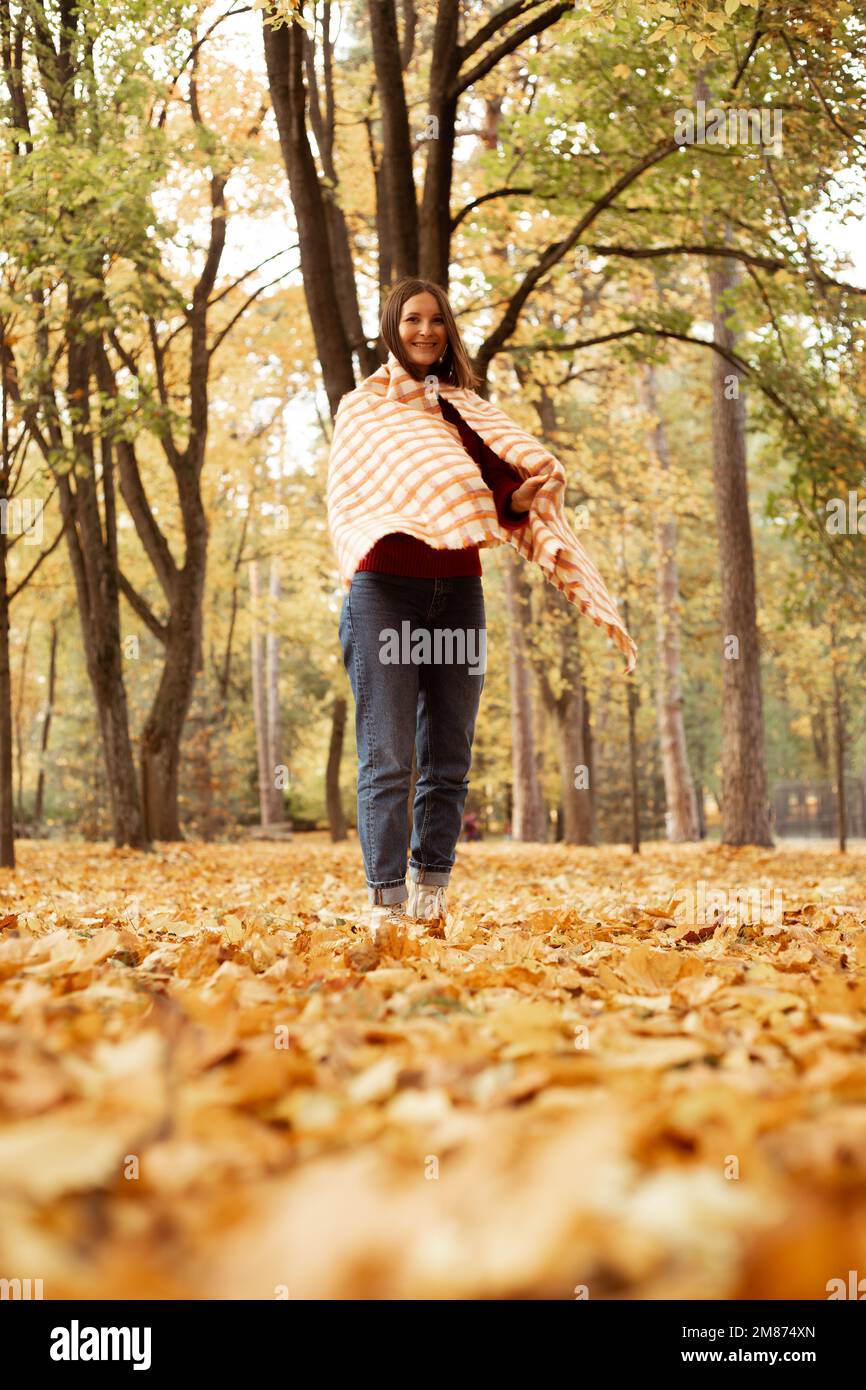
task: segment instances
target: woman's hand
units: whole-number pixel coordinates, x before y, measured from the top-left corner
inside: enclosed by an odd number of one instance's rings
[[[536,475],[525,479],[510,497],[509,501],[511,509],[517,513],[528,512],[537,493],[547,480],[547,475]]]

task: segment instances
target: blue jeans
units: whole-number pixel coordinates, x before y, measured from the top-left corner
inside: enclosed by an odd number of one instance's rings
[[[342,604],[339,628],[343,656],[355,699],[358,760],[358,831],[371,903],[400,904],[407,899],[408,798],[414,745],[418,770],[414,800],[409,871],[413,881],[445,886],[451,876],[467,793],[472,743],[486,665],[486,621],[481,577],[474,576],[445,579],[413,578],[363,571],[356,574]]]

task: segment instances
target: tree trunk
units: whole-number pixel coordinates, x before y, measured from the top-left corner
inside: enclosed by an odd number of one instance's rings
[[[91,378],[100,337],[84,326],[105,312],[100,287],[94,295],[90,286],[101,276],[103,254],[96,237],[89,253],[84,238],[74,259],[64,258],[66,362],[65,404],[62,413],[54,389],[56,350],[50,339],[43,291],[37,287],[30,293],[38,317],[34,337],[41,373],[32,423],[41,412],[40,427],[32,434],[54,474],[74,579],[88,673],[96,704],[107,780],[115,845],[148,848],[131,745],[121,657],[115,501],[111,455],[102,457],[101,479],[97,471],[91,420]],[[89,115],[87,83],[77,86],[71,79],[79,38],[77,8],[67,9],[59,31],[58,48],[38,27],[47,23],[43,6],[33,12],[37,38],[35,53],[47,109],[57,131],[71,139],[80,138],[81,122]],[[60,206],[56,210],[55,231],[70,246],[81,228],[82,209]],[[28,130],[27,91],[20,79],[10,82],[15,112]],[[20,75],[25,27],[19,28],[15,65]],[[3,55],[8,78],[12,71],[8,42]],[[90,277],[87,290],[82,289],[86,272]],[[100,515],[100,481],[104,515]]]
[[[528,642],[543,707],[555,722],[560,770],[560,817],[556,832],[566,843],[592,844],[595,836],[594,791],[590,766],[589,735],[589,709],[581,665],[580,630],[573,607],[553,585],[545,583],[542,593],[542,613],[545,627],[556,631],[560,638],[560,655],[555,693],[551,680],[549,653],[545,650],[536,652],[534,643]],[[554,453],[557,449],[555,404],[550,390],[542,383],[539,390],[531,392],[540,421],[540,437]],[[523,390],[530,385],[530,373],[517,362],[514,369]],[[500,108],[488,107],[488,131],[495,129]]]
[[[285,821],[285,806],[283,794],[282,777],[277,777],[284,767],[282,748],[282,729],[279,690],[279,640],[276,617],[280,593],[279,561],[274,555],[270,562],[269,605],[266,640],[267,690],[267,725],[268,759],[271,775],[268,785],[268,792],[270,799],[270,823],[277,824]]]
[[[382,168],[390,230],[390,254],[396,277],[418,273],[418,214],[413,175],[413,155],[394,0],[368,0],[371,42],[377,81],[376,87],[381,113],[382,141]]]
[[[631,848],[633,853],[639,853],[640,849],[639,787],[636,724],[637,693],[634,684],[630,682],[627,687],[628,738],[630,779],[631,821]],[[623,618],[627,625],[626,605],[624,604]]]
[[[680,639],[680,596],[676,555],[677,543],[677,522],[668,510],[670,499],[662,494],[656,529],[658,546],[656,630],[658,658],[658,687],[657,698],[660,742],[667,811],[670,817],[669,837],[673,842],[694,841],[700,838],[696,795],[687,751],[683,713],[682,677]],[[642,381],[644,406],[655,422],[651,434],[651,446],[663,477],[669,472],[670,464],[667,435],[659,412],[655,368],[649,363],[644,369]]]
[[[548,713],[554,719],[560,769],[560,801],[561,817],[556,833],[565,843],[589,845],[595,842],[595,809],[591,757],[589,705],[581,664],[579,629],[571,607],[560,591],[546,584],[542,594],[545,625],[556,624],[562,640],[558,676],[559,695],[554,693],[546,655],[540,652],[533,660],[541,698]]]
[[[628,676],[626,686],[631,814],[631,848],[633,853],[639,853],[641,841],[640,832],[640,815],[637,735],[636,730],[636,715],[638,703],[638,694],[633,676]],[[625,591],[623,597],[623,622],[630,632],[629,603],[627,593],[627,573],[625,569],[625,533],[623,539],[623,566]]]
[[[582,681],[579,686],[565,691],[553,709],[557,730],[560,761],[562,811],[562,839],[568,844],[591,845],[595,838],[595,819],[591,769],[586,742],[588,701]],[[583,783],[583,768],[587,769],[588,781]]]
[[[268,716],[264,666],[265,662],[264,639],[260,625],[260,592],[258,562],[253,560],[249,563],[251,618],[251,666],[254,720],[256,735],[260,816],[262,826],[271,824],[272,802],[270,791],[273,775],[269,762]]]
[[[27,681],[27,668],[33,622],[32,614],[28,623],[21,654],[17,699],[14,710],[14,737],[17,768],[16,767],[15,816],[19,823],[23,823],[25,818],[23,780],[24,758],[24,729],[23,725],[24,709],[24,697]]]
[[[337,296],[337,276],[331,249],[331,237],[338,233],[338,225],[327,217],[321,185],[306,127],[307,101],[304,80],[304,30],[293,21],[276,29],[263,22],[264,50],[272,103],[298,231],[299,254],[307,307],[332,417],[342,396],[355,387],[351,348]]]
[[[166,648],[164,665],[156,696],[142,733],[140,747],[142,799],[148,838],[164,841],[182,840],[183,836],[180,824],[178,797],[179,787],[180,745],[195,679],[196,669],[195,657],[188,641],[180,637],[171,641]]]
[[[12,726],[12,698],[9,635],[9,603],[7,581],[7,541],[4,533],[0,538],[0,866],[15,868],[13,806],[13,749]]]
[[[122,436],[115,439],[121,492],[168,607],[168,618],[162,622],[122,572],[118,580],[129,604],[164,647],[163,667],[156,695],[142,730],[140,752],[143,815],[149,837],[162,840],[181,840],[178,793],[181,740],[199,672],[203,667],[202,632],[209,529],[201,488],[201,475],[206,455],[209,410],[208,381],[210,354],[207,344],[207,311],[225,242],[225,177],[215,172],[211,176],[211,234],[204,268],[192,291],[188,409],[189,431],[185,447],[181,449],[168,428],[158,434],[174,479],[185,547],[182,565],[177,564],[148,498],[133,441]],[[114,399],[119,394],[117,380],[103,346],[95,357],[99,389]],[[154,334],[153,349],[157,374],[165,370],[164,344],[159,347]],[[102,438],[103,471],[111,458],[112,441]]]
[[[840,677],[836,644],[836,634],[835,625],[831,625],[831,640],[832,648],[831,665],[833,685],[834,711],[834,730],[838,818],[838,838],[840,851],[845,853],[847,844],[847,807],[845,785],[845,717],[842,684]]]
[[[331,841],[335,842],[347,839],[347,829],[340,789],[340,772],[347,712],[347,699],[343,696],[336,696],[333,703],[331,731],[326,772],[326,801]]]
[[[334,291],[339,312],[350,349],[358,355],[362,377],[369,375],[381,364],[377,348],[366,341],[357,295],[349,229],[343,211],[338,202],[339,174],[334,159],[335,128],[334,75],[334,39],[330,33],[335,6],[327,5],[321,19],[321,66],[324,78],[320,85],[317,63],[316,42],[308,33],[304,38],[305,63],[309,100],[309,117],[323,175],[320,185],[328,231],[329,244],[334,272]],[[324,86],[325,100],[324,110],[320,102],[320,86]],[[381,168],[376,171],[378,196],[378,179],[381,175]],[[383,191],[382,208],[387,203]]]
[[[716,523],[719,540],[723,650],[722,671],[722,843],[734,845],[753,844],[772,846],[763,725],[759,643],[753,547],[749,512],[746,455],[746,416],[743,374],[729,361],[716,352],[712,356],[713,473]],[[728,301],[739,280],[738,262],[718,258],[708,271],[716,346],[731,354],[736,347],[728,316],[732,311]]]
[[[100,514],[96,465],[90,421],[90,386],[93,343],[69,335],[67,397],[77,402],[76,420],[73,424],[73,447],[82,467],[76,469],[74,491],[68,469],[55,474],[75,586],[88,674],[97,710],[107,781],[115,847],[149,848],[132,749],[122,666],[114,495],[111,468],[103,468],[104,522]],[[93,311],[93,306],[79,301],[69,289],[70,321],[74,325]],[[62,446],[59,424],[49,424],[53,447]]]
[[[426,143],[427,156],[421,206],[418,273],[448,289],[451,235],[451,193],[453,176],[455,133],[459,95],[456,89],[461,59],[459,44],[459,6],[456,0],[441,0],[436,9],[436,20],[433,34],[427,106],[430,136]]]
[[[58,640],[58,626],[56,621],[51,621],[51,632],[47,697],[44,711],[41,735],[39,767],[37,782],[34,812],[34,823],[39,826],[43,822],[44,810],[45,761],[54,706],[56,687],[56,659]]]
[[[543,841],[547,838],[542,794],[538,773],[530,665],[528,660],[523,625],[527,618],[528,607],[526,585],[518,557],[509,554],[503,556],[506,602],[509,621],[509,679],[511,694],[511,710],[513,793],[512,839],[523,841]]]
[[[143,729],[140,743],[143,803],[146,828],[150,838],[168,841],[183,839],[179,818],[178,789],[181,741],[202,660],[202,624],[207,545],[207,525],[196,480],[182,487],[182,505],[186,543],[186,561],[173,587],[170,613],[167,625],[163,667],[157,693]]]

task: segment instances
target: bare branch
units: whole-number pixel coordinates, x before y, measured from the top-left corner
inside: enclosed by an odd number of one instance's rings
[[[236,279],[209,300],[208,308],[212,307],[232,291],[237,288],[250,276],[274,259],[290,250],[297,250],[299,246],[293,245],[282,249],[270,255]]]
[[[543,0],[514,0],[499,10],[457,50],[458,64],[462,66],[465,61],[482,47],[491,38],[513,20],[521,16],[545,1]]]
[[[727,257],[739,260],[746,264],[773,272],[794,269],[788,261],[752,253],[732,247],[694,244],[685,244],[648,248],[619,247],[592,243],[582,243],[599,256],[619,256],[636,259],[663,257],[673,255],[696,255],[712,257]],[[860,295],[866,295],[866,288],[835,280],[818,269],[811,256],[808,256],[810,272],[816,283]]]
[[[674,138],[649,151],[618,179],[611,186],[578,221],[571,233],[562,240],[549,246],[518,286],[500,322],[482,344],[475,360],[483,378],[491,359],[512,334],[517,323],[521,309],[537,284],[580,240],[586,230],[615,199],[648,169],[681,148]]]
[[[170,98],[186,68],[197,58],[199,50],[219,25],[226,20],[241,14],[248,13],[252,7],[244,5],[219,15],[210,26],[191,48],[180,67],[171,80],[163,97],[163,108],[159,118],[156,123],[156,128],[162,128],[166,119]],[[149,117],[151,123],[155,107],[151,111]]]
[[[55,538],[47,549],[43,550],[29,570],[8,594],[7,601],[10,605],[21,591],[27,587],[34,575],[43,563],[54,551],[68,528],[70,518],[66,516]]]
[[[763,14],[764,6],[760,5],[756,13],[755,20],[755,27],[750,44],[738,68],[730,87],[731,92],[736,89],[765,33],[759,27]]]
[[[755,368],[739,355],[723,348],[712,340],[697,338],[687,334],[645,325],[636,325],[627,329],[614,331],[591,338],[562,343],[556,342],[509,346],[502,350],[510,353],[533,352],[560,352],[580,350],[603,343],[626,339],[635,336],[645,336],[669,339],[695,345],[714,351],[732,365],[743,375],[752,379],[758,387],[777,408],[792,421],[802,434],[807,434],[795,412],[760,376]]]
[[[531,186],[513,186],[491,191],[482,195],[465,205],[451,219],[451,227],[452,233],[462,220],[476,208],[489,201],[503,197],[527,194],[534,192]]]
[[[133,442],[122,438],[117,441],[118,458],[120,469],[120,491],[132,517],[138,535],[167,598],[171,601],[176,591],[179,572],[167,541],[152,512],[142,481]]]
[[[288,275],[298,268],[294,266],[271,281],[261,286],[250,294],[241,306],[217,335],[208,352],[208,356],[212,357],[215,352],[225,338],[253,301],[265,290],[277,284]]]
[[[857,137],[844,126],[840,122],[830,109],[821,90],[813,78],[809,69],[808,58],[805,62],[805,75],[825,115],[832,125],[848,140],[855,144],[859,143]],[[787,34],[783,30],[782,37],[795,68],[799,70],[799,64],[791,42]]]
[[[133,609],[153,634],[165,645],[168,635],[168,627],[159,621],[146,602],[137,592],[122,571],[118,570],[118,582],[120,590],[127,599]]]
[[[573,12],[574,6],[569,0],[562,0],[549,10],[539,15],[505,39],[466,73],[459,75],[449,90],[448,101],[455,101],[461,93],[487,75],[503,58],[516,49],[529,38],[549,28],[566,13]]]

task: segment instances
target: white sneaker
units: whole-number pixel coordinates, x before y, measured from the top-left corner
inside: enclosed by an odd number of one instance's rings
[[[408,882],[408,895],[407,910],[410,916],[420,920],[430,920],[445,919],[447,911],[446,887],[439,885],[426,885],[410,878]]]
[[[387,930],[391,925],[404,925],[406,921],[406,900],[402,902],[394,904],[376,904],[372,906],[369,921],[369,928],[371,937],[374,942],[378,940],[383,928]]]

